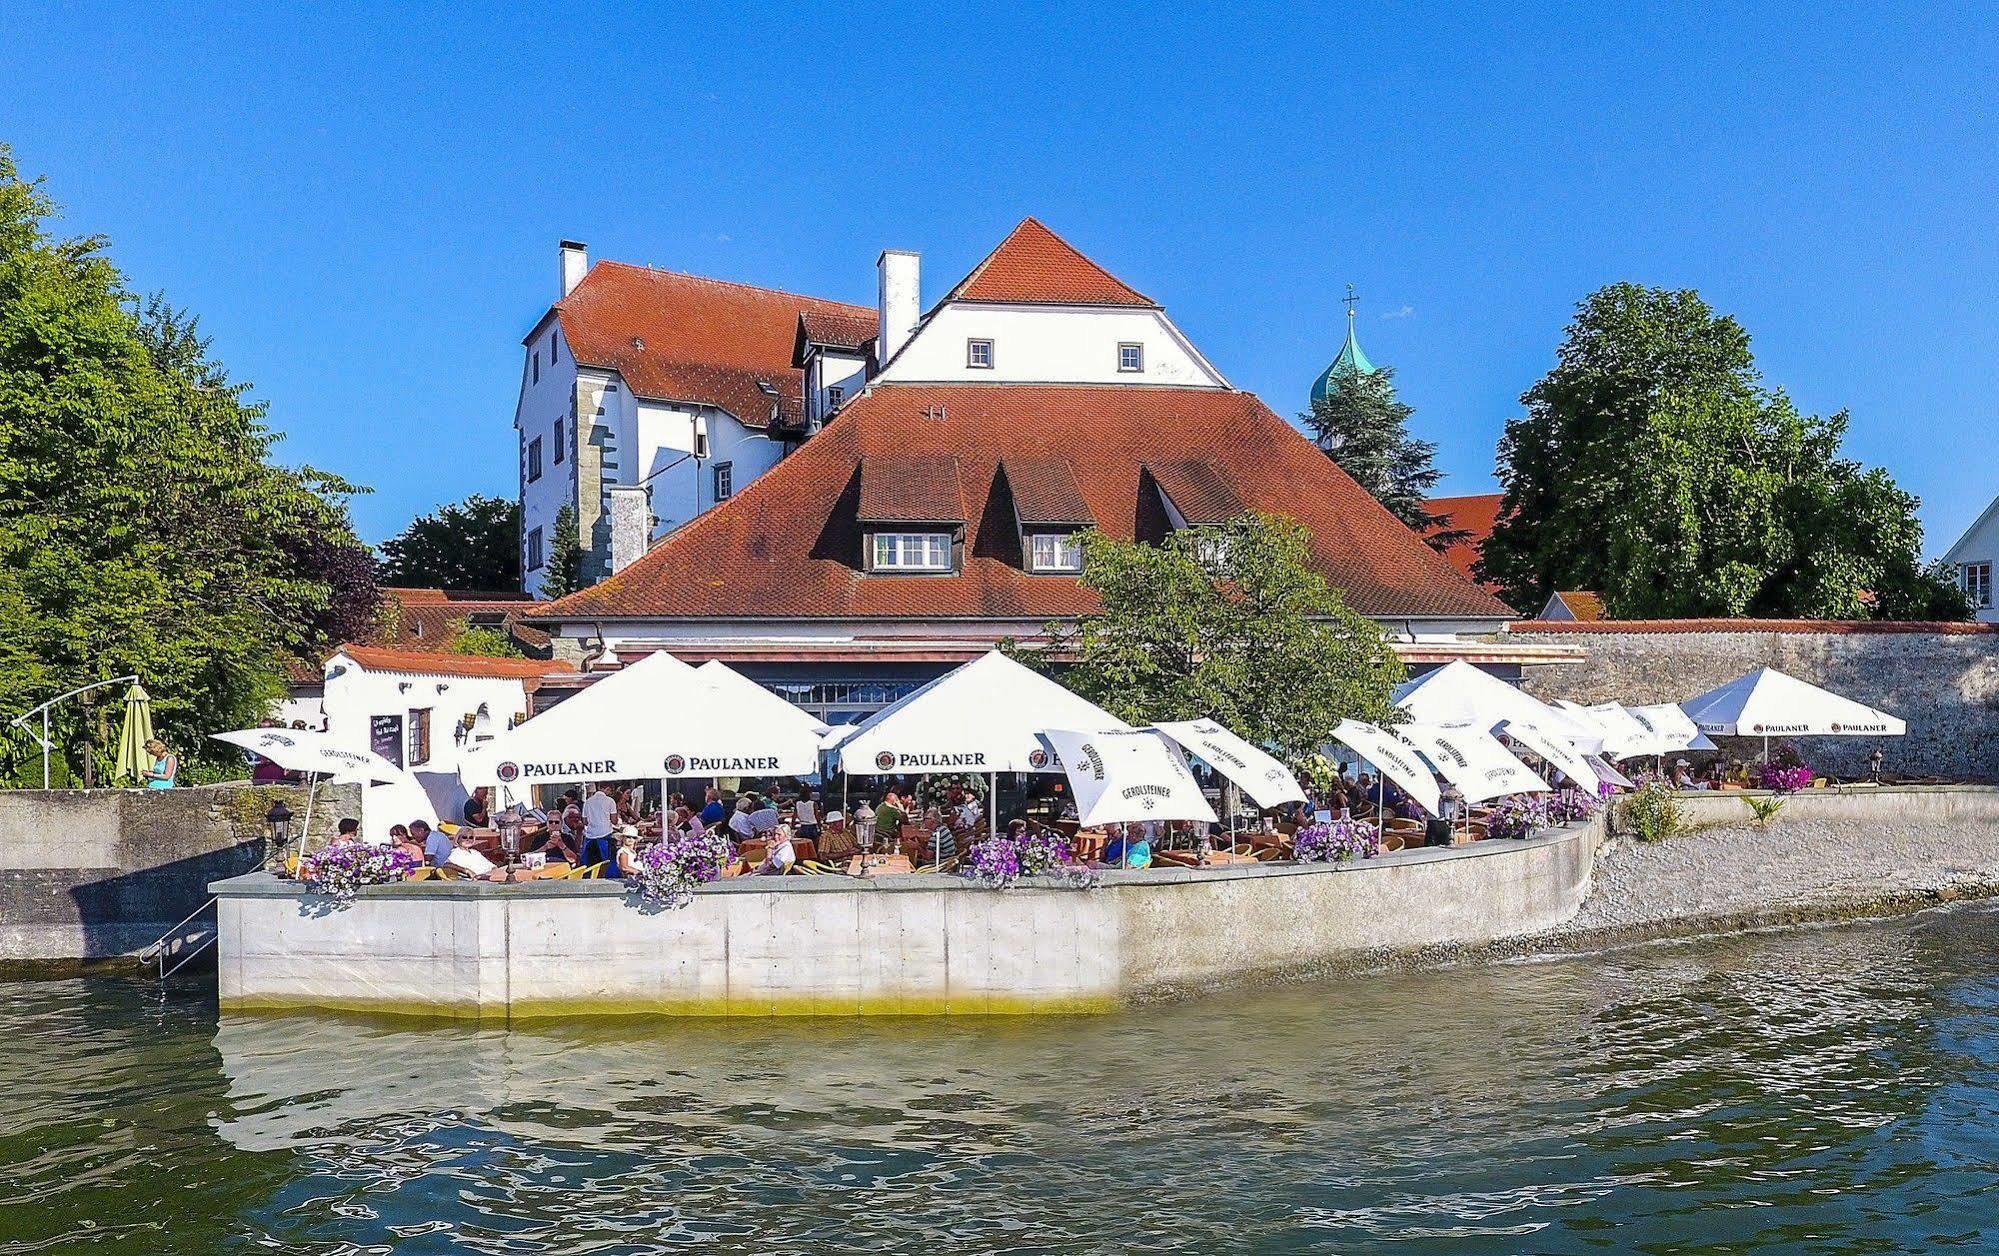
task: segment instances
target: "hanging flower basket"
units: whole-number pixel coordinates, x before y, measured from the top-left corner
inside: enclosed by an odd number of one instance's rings
[[[351,902],[361,887],[402,882],[419,866],[415,857],[391,847],[375,846],[360,841],[335,845],[301,858],[297,876],[308,891],[327,896],[342,904]]]
[[[627,889],[645,904],[671,909],[683,907],[692,901],[695,887],[718,880],[734,858],[734,846],[721,830],[710,830],[700,834],[669,837],[638,852],[633,870],[626,874]]]
[[[1353,819],[1303,825],[1293,836],[1294,859],[1300,863],[1335,863],[1375,857],[1380,848],[1378,830],[1373,826]]]

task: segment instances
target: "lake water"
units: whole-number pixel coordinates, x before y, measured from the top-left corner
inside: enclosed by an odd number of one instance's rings
[[[716,1252],[1193,1250],[1454,1252],[1991,1250],[1999,1213],[1999,910],[1973,907],[1880,923],[1231,994],[1100,1018],[990,1022],[562,1023],[506,1032],[310,1017],[220,1019],[202,991],[113,980],[0,983],[0,1252],[620,1252],[689,1245]]]

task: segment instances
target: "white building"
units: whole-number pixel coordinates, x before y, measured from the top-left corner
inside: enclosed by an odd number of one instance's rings
[[[1960,585],[1970,601],[1976,619],[1983,622],[1999,622],[1999,607],[1995,607],[1993,580],[1995,564],[1999,564],[1999,499],[1995,499],[1945,555],[1945,560],[1955,567]]]
[[[515,418],[519,455],[524,589],[539,593],[561,508],[573,507],[588,580],[600,579],[768,470],[864,383],[877,317],[874,309],[611,261],[589,266],[584,245],[567,241],[560,244],[560,296],[524,340],[523,370]]]
[[[567,664],[523,659],[505,659],[348,645],[331,654],[324,666],[323,705],[326,731],[342,745],[357,752],[371,750],[414,774],[442,818],[455,818],[467,795],[457,777],[463,750],[493,738],[527,716],[530,695],[546,677],[574,673]]]

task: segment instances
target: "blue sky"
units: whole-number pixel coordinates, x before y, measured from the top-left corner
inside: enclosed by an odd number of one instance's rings
[[[557,238],[583,238],[593,254],[871,303],[874,258],[885,245],[923,251],[926,300],[941,293],[1020,217],[1033,212],[1168,310],[1231,380],[1291,415],[1341,339],[1344,284],[1362,289],[1362,341],[1375,361],[1395,365],[1419,433],[1438,442],[1448,492],[1485,490],[1500,427],[1548,364],[1573,305],[1594,286],[1621,279],[1695,288],[1749,327],[1764,373],[1810,410],[1852,410],[1850,450],[1922,496],[1931,552],[1941,552],[1999,489],[1993,344],[1999,343],[1998,39],[1985,15],[1797,8],[1361,6],[1274,17],[1247,10],[980,6],[930,12],[841,6],[606,11],[542,2],[508,17],[462,9],[400,12],[12,7],[0,56],[0,141],[66,205],[65,231],[106,234],[135,285],[198,312],[219,356],[267,402],[287,460],[329,467],[376,489],[355,511],[371,541],[465,492],[514,493],[511,420],[522,336],[554,294]]]

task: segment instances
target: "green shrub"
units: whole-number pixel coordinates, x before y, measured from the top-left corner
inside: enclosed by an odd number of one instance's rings
[[[1743,800],[1753,814],[1755,826],[1760,829],[1766,827],[1784,807],[1785,799],[1781,797],[1763,798],[1745,795]]]
[[[1625,799],[1618,812],[1619,828],[1645,842],[1661,841],[1682,830],[1683,822],[1679,803],[1674,794],[1663,782],[1650,781]]]

